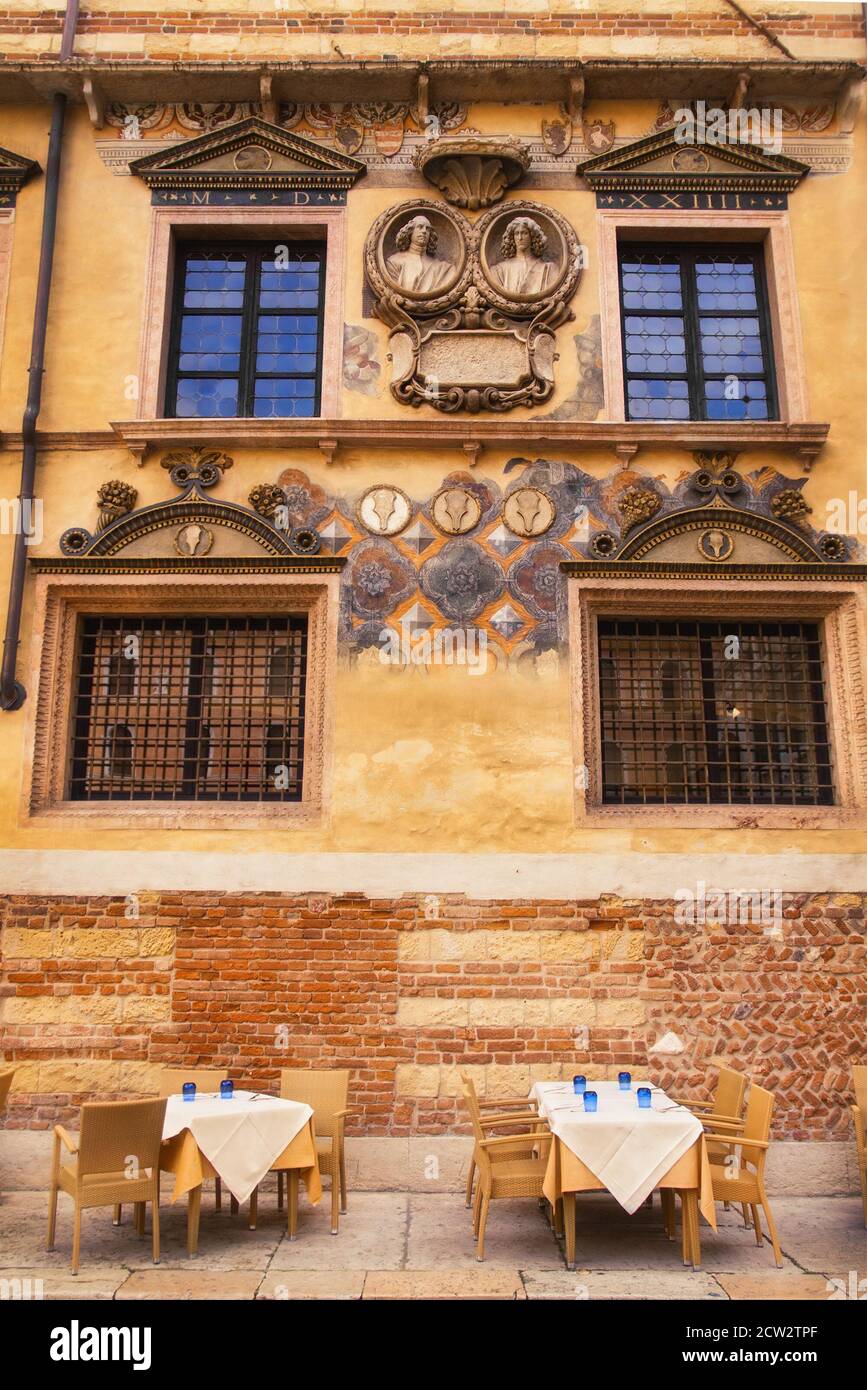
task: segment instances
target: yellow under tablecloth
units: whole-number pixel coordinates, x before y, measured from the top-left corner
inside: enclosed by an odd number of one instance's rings
[[[698,1191],[698,1209],[713,1229],[717,1230],[711,1172],[705,1138],[703,1134],[690,1149],[680,1157],[655,1185],[656,1188]],[[544,1195],[553,1206],[564,1193],[606,1190],[605,1186],[563,1141],[555,1136],[550,1149],[543,1187]]]
[[[161,1143],[160,1169],[175,1174],[175,1182],[171,1198],[173,1202],[200,1185],[204,1179],[217,1176],[216,1170],[201,1151],[191,1131],[186,1128],[174,1137]],[[310,1203],[317,1204],[322,1196],[322,1189],[312,1119],[301,1130],[272,1164],[272,1169],[299,1169]]]

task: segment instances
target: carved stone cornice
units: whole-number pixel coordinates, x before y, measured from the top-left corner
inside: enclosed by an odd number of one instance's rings
[[[9,205],[14,203],[19,189],[35,174],[41,170],[39,164],[35,161],[17,154],[0,145],[0,204]]]
[[[771,450],[797,457],[804,467],[809,467],[827,439],[830,425],[822,422],[725,422],[691,421],[678,424],[636,421],[624,422],[553,420],[538,417],[519,421],[476,417],[471,421],[438,417],[431,420],[390,419],[248,420],[203,420],[161,419],[113,422],[112,433],[97,437],[88,432],[84,448],[105,448],[122,442],[136,458],[144,459],[152,449],[219,443],[222,448],[286,449],[295,448],[322,449],[330,463],[342,450],[362,447],[466,451],[476,458],[484,448],[513,448],[522,453],[555,447],[560,453],[608,447],[616,454],[626,446],[633,451],[656,448],[725,453]],[[41,435],[40,448],[72,448],[72,436]],[[7,434],[1,443],[10,448],[21,439]]]

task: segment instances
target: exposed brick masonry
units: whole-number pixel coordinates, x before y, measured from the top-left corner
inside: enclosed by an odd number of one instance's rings
[[[73,1117],[81,1100],[150,1091],[160,1065],[223,1065],[236,1080],[273,1087],[281,1065],[348,1066],[353,1070],[353,1132],[372,1134],[438,1133],[461,1125],[457,1069],[466,1065],[489,1096],[519,1092],[536,1076],[571,1075],[577,1068],[611,1076],[623,1065],[681,1093],[705,1094],[714,1059],[741,1067],[776,1092],[778,1134],[797,1139],[848,1138],[849,1068],[867,1054],[867,895],[798,895],[786,899],[782,934],[777,940],[755,925],[676,927],[672,903],[474,902],[444,897],[435,910],[423,897],[388,900],[162,893],[140,896],[135,918],[123,899],[2,899],[3,982],[0,986],[0,1053],[19,1067],[6,1125],[36,1128]],[[672,1030],[686,1048],[679,1056],[648,1056],[648,1047]]]

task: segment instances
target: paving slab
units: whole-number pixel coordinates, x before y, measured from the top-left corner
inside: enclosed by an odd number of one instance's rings
[[[859,1199],[849,1197],[773,1198],[773,1210],[784,1252],[804,1272],[829,1273],[837,1277],[848,1277],[848,1271],[856,1271],[859,1278],[867,1278],[867,1231],[863,1224],[863,1209]]]
[[[366,1271],[326,1270],[285,1270],[268,1273],[262,1281],[256,1295],[257,1299],[272,1300],[333,1300],[344,1301],[361,1299],[366,1275]]]
[[[526,1297],[519,1270],[488,1270],[478,1267],[474,1270],[406,1270],[390,1272],[371,1272],[365,1278],[363,1300],[522,1300]]]
[[[159,1267],[132,1272],[114,1296],[120,1301],[151,1300],[253,1300],[261,1280],[257,1272],[234,1270],[217,1271],[210,1269],[166,1270]]]
[[[701,1271],[680,1271],[664,1272],[657,1269],[635,1269],[615,1272],[580,1269],[573,1272],[564,1271],[554,1272],[523,1271],[527,1299],[555,1299],[576,1301],[611,1300],[650,1300],[661,1301],[726,1299],[726,1295],[715,1277]]]
[[[129,1276],[129,1271],[124,1267],[105,1268],[95,1275],[90,1268],[84,1269],[76,1276],[69,1270],[43,1266],[8,1268],[0,1266],[0,1301],[19,1298],[38,1301],[67,1300],[95,1301],[112,1299],[116,1291]]]
[[[420,1270],[439,1268],[460,1270],[480,1267],[476,1257],[471,1215],[462,1196],[451,1194],[413,1194],[409,1195],[409,1220],[406,1268]],[[563,1258],[556,1240],[544,1214],[534,1199],[500,1200],[491,1203],[486,1231],[484,1267],[496,1269],[557,1269],[563,1267]]]
[[[829,1297],[828,1282],[824,1276],[803,1274],[774,1269],[765,1275],[720,1273],[717,1277],[719,1284],[731,1300],[785,1301],[796,1300],[827,1301]]]
[[[269,1273],[281,1270],[392,1270],[402,1268],[405,1258],[408,1197],[402,1193],[354,1193],[350,1191],[348,1214],[340,1216],[339,1235],[331,1236],[329,1223],[314,1219],[314,1209],[300,1207],[297,1238],[292,1242],[284,1234],[271,1262]]]

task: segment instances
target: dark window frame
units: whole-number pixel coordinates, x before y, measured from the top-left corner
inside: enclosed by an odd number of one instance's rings
[[[308,613],[258,614],[195,613],[162,615],[147,611],[120,615],[78,614],[67,772],[67,800],[76,804],[136,802],[159,806],[268,803],[300,804],[304,799],[310,666],[310,626]],[[106,644],[130,634],[156,633],[163,639],[163,649],[136,657],[138,676],[135,692],[112,690],[110,673],[99,665],[114,654]],[[268,686],[267,671],[273,651],[290,650],[286,689],[276,696]],[[112,766],[114,731],[122,726],[131,732],[131,765],[127,773]],[[243,640],[256,631],[266,634],[262,655],[263,669],[251,678]],[[286,761],[297,769],[285,788],[273,785],[272,749],[278,742]],[[213,648],[221,633],[225,635],[223,661],[219,668],[219,695],[214,690]],[[247,670],[249,680],[241,711],[235,703],[236,686]],[[169,694],[155,690],[155,679],[168,675]],[[250,768],[261,762],[261,774],[254,788]],[[235,657],[235,633],[241,633],[241,652]],[[181,697],[171,690],[172,683],[181,685]],[[246,742],[236,731],[246,729]],[[146,752],[149,762],[138,765]]]
[[[301,418],[319,418],[321,410],[324,317],[326,281],[326,241],[311,239],[301,240],[275,233],[273,238],[250,240],[180,240],[176,242],[171,304],[169,343],[164,402],[166,418],[197,419],[235,418],[252,420],[296,417],[257,416],[253,413],[256,380],[315,380],[312,415]],[[317,347],[315,372],[265,372],[256,370],[257,343],[255,329],[257,317],[262,313],[269,315],[287,311],[261,308],[259,304],[262,262],[273,255],[276,245],[287,245],[290,253],[297,251],[316,254],[320,262],[319,299],[317,310]],[[184,371],[180,370],[182,320],[185,314],[220,317],[228,313],[223,307],[186,309],[183,303],[187,260],[192,256],[230,253],[247,258],[243,306],[237,311],[242,317],[239,371]],[[237,413],[234,417],[177,416],[177,389],[180,380],[224,380],[234,376],[238,381]]]
[[[744,380],[763,380],[766,386],[767,421],[779,421],[780,413],[772,322],[764,254],[764,242],[647,242],[618,239],[618,300],[620,311],[621,356],[623,372],[624,419],[632,421],[628,389],[630,380],[678,380],[687,382],[690,421],[750,424],[766,422],[745,418],[737,421],[712,419],[704,410],[704,381],[724,380],[733,373],[706,373],[701,361],[700,324],[702,317],[735,318],[750,314],[759,319],[759,334],[767,371],[760,373],[737,373]],[[684,319],[686,372],[636,372],[627,370],[626,318],[641,311],[625,308],[623,300],[623,262],[630,257],[661,254],[677,259],[680,270],[682,293],[682,310],[658,310],[660,316],[678,316]],[[735,254],[754,263],[758,310],[699,310],[695,283],[695,262],[709,256]],[[687,423],[683,420],[654,419],[655,423],[677,425]]]
[[[605,614],[595,620],[601,806],[638,809],[664,806],[693,810],[712,806],[803,809],[837,806],[824,633],[821,620],[764,617],[701,619]],[[801,638],[800,664],[805,677],[799,698],[790,694],[790,667],[781,666],[784,696],[769,695],[761,682],[734,692],[738,702],[745,701],[744,738],[733,742],[721,711],[728,688],[725,673],[714,657],[712,643],[736,634],[771,639]],[[648,657],[618,659],[616,642],[654,641]],[[667,764],[663,793],[659,795],[658,770],[676,747],[683,777],[672,784]],[[797,749],[804,749],[809,794],[797,795],[796,761],[784,758]],[[784,710],[783,724],[749,711],[753,700],[758,709],[777,700]],[[672,662],[686,667],[686,683],[675,697],[672,672],[661,669]],[[792,735],[802,720],[805,734],[800,743],[770,737],[772,730]],[[674,654],[666,643],[692,641]],[[658,704],[652,696],[655,673],[661,690]],[[624,743],[617,724],[632,730]],[[621,685],[629,692],[622,708],[619,699]],[[632,779],[623,777],[624,765],[634,769]],[[694,725],[701,724],[703,738],[694,737]],[[797,714],[793,722],[790,712],[809,709],[809,715]],[[764,760],[755,755],[764,747]]]

